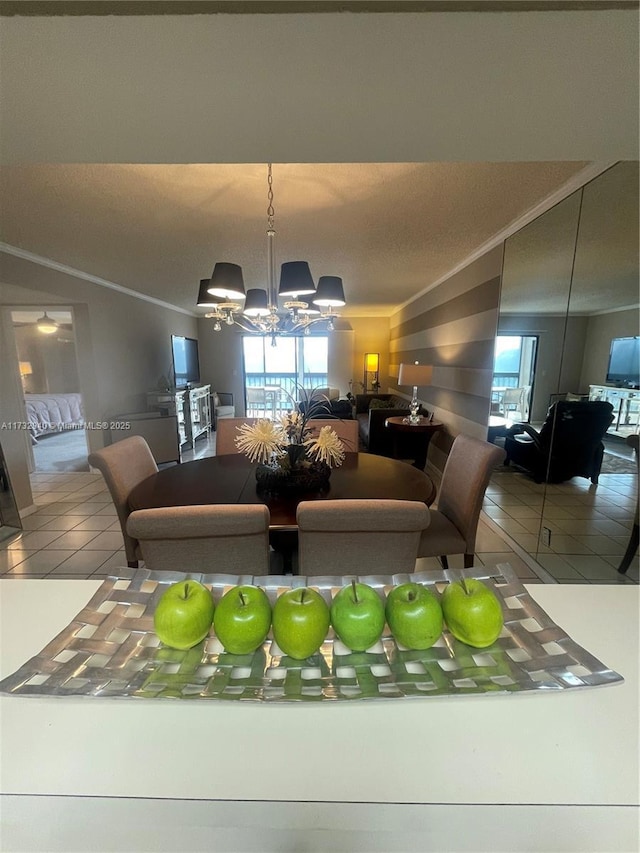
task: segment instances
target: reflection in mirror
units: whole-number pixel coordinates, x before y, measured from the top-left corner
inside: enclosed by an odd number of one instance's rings
[[[516,335],[536,338],[535,366],[530,381],[522,384],[532,386],[529,397],[530,421],[538,426],[544,421],[551,395],[560,391],[560,371],[562,347],[571,282],[571,277],[580,206],[579,190],[505,241],[498,335]]]
[[[612,406],[613,421],[601,430],[604,450],[597,486],[580,477],[570,479],[572,497],[581,503],[564,505],[570,518],[557,518],[557,495],[548,490],[543,509],[542,528],[551,531],[549,558],[565,572],[572,569],[589,580],[617,580],[616,571],[626,548],[637,509],[638,467],[626,437],[639,431],[640,393],[637,388],[637,360],[625,382],[623,373],[617,373],[615,382],[609,370],[612,340],[639,336],[638,289],[639,276],[638,241],[639,227],[638,162],[621,162],[584,186],[568,312],[571,322],[584,324],[584,335],[578,339],[567,335],[563,352],[563,373],[573,362],[580,371],[579,380],[570,387],[581,396],[580,408]],[[634,569],[628,576],[638,579],[637,557]],[[545,556],[539,553],[537,559],[544,564]]]
[[[0,445],[0,540],[15,534],[18,530],[22,529],[21,519],[18,511],[8,470],[1,444]]]
[[[615,165],[506,241],[498,334],[537,336],[538,352],[535,365],[530,417],[531,427],[540,430],[550,403],[579,406],[579,415],[599,400],[613,405],[613,421],[597,446],[604,450],[601,472],[599,459],[585,475],[560,478],[560,482],[538,483],[520,468],[517,475],[497,473],[492,482],[496,507],[490,507],[498,524],[555,579],[561,582],[635,582],[638,577],[637,563],[624,577],[616,571],[626,547],[637,504],[637,464],[623,438],[640,430],[640,390],[633,388],[633,370],[623,387],[615,387],[609,361],[612,340],[638,336],[638,162],[623,162]]]
[[[609,370],[612,341],[639,336],[638,294],[639,280],[638,245],[639,225],[638,202],[638,162],[624,162],[616,165],[587,185],[584,190],[569,308],[570,315],[584,315],[588,320],[581,368],[580,391],[594,399],[608,400],[614,406],[616,418],[609,430],[609,438],[624,440],[627,435],[638,431],[640,393],[636,393],[638,382],[637,354],[629,350],[629,359],[622,358],[612,375]]]

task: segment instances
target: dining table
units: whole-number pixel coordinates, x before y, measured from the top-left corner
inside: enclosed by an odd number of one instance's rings
[[[386,499],[422,501],[429,507],[436,497],[436,485],[426,473],[404,462],[368,453],[347,453],[342,464],[332,470],[327,486],[318,490],[276,493],[260,490],[256,480],[257,463],[253,463],[244,455],[239,453],[208,457],[162,469],[146,478],[131,491],[128,500],[129,511],[161,507],[221,504],[266,504],[270,513],[270,542],[274,550],[282,555],[285,573],[293,571],[293,555],[297,549],[297,533],[296,512],[299,501],[339,499]]]

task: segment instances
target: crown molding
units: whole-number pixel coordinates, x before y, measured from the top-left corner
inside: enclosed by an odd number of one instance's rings
[[[48,17],[59,16],[133,16],[229,14],[387,13],[514,12],[593,11],[600,10],[639,9],[638,0],[0,0],[0,16]]]
[[[50,259],[38,255],[6,243],[0,242],[0,251],[49,269],[80,279],[89,283],[110,289],[151,304],[192,317],[202,316],[159,299],[112,282]]]
[[[609,169],[619,160],[604,162],[593,162],[581,170],[524,214],[514,220],[486,241],[464,259],[443,275],[393,310],[392,317],[435,288],[505,241],[508,237],[512,236],[524,227],[576,191]]]

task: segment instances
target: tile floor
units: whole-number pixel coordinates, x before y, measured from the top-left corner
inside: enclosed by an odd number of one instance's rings
[[[637,499],[638,477],[633,474],[601,474],[597,486],[582,478],[575,478],[565,483],[554,485],[536,484],[525,474],[513,470],[494,473],[485,497],[483,511],[517,545],[536,556],[537,563],[559,583],[638,583],[638,556],[624,577],[616,569],[629,541]],[[550,531],[549,544],[544,544],[541,534],[542,525]]]
[[[625,579],[615,569],[628,539],[637,478],[633,475],[602,475],[600,486],[590,488],[587,481],[574,480],[567,484],[548,488],[546,523],[551,528],[553,549],[542,546],[537,563],[528,553],[540,524],[535,511],[542,503],[542,489],[523,475],[511,472],[495,474],[488,489],[477,537],[476,559],[477,565],[490,566],[508,561],[525,582],[638,583],[637,562]],[[24,531],[0,543],[0,575],[4,578],[103,578],[126,563],[119,523],[112,502],[101,475],[90,473],[37,473],[32,476],[32,487],[37,511],[23,519]],[[215,454],[214,437],[197,442],[195,452],[184,454],[183,461]],[[440,568],[436,558],[423,558],[417,561],[417,569]],[[461,557],[450,560],[451,566],[462,566]]]

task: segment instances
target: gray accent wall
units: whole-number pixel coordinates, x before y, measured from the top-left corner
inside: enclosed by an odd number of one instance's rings
[[[395,313],[391,318],[388,385],[394,391],[410,399],[412,389],[397,386],[399,364],[417,361],[434,367],[432,386],[418,389],[419,399],[433,415],[447,426],[433,437],[429,451],[429,463],[442,471],[452,440],[459,432],[486,440],[492,381],[495,337],[497,331],[503,246],[500,245],[438,284]]]

